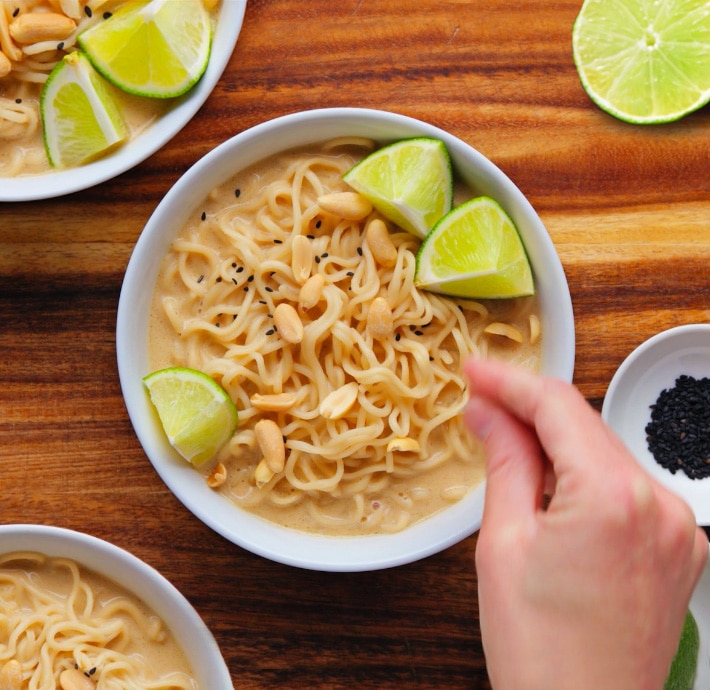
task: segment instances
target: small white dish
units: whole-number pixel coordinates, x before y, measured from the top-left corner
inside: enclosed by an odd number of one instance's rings
[[[0,177],[0,201],[27,201],[54,198],[89,188],[116,177],[139,164],[161,148],[183,129],[208,98],[224,71],[233,51],[240,33],[246,6],[246,0],[223,0],[214,33],[210,58],[207,68],[200,80],[189,92],[176,101],[170,110],[133,139],[110,154],[83,166],[39,174],[14,177]]]
[[[692,324],[669,329],[652,337],[633,351],[621,365],[610,382],[602,408],[602,417],[621,438],[635,457],[656,480],[686,500],[694,512],[699,525],[710,525],[710,478],[692,480],[680,470],[675,475],[657,463],[647,445],[645,429],[650,420],[650,406],[654,404],[662,391],[673,387],[679,375],[686,374],[697,378],[710,377],[710,324]]]
[[[0,525],[0,554],[25,551],[41,553],[49,557],[67,558],[111,580],[146,603],[170,631],[185,655],[200,689],[224,689],[233,687],[230,673],[213,636],[196,611],[183,595],[164,577],[149,565],[128,552],[108,542],[81,532],[58,527],[29,524]]]

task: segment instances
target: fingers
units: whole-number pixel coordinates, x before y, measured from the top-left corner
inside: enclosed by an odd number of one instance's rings
[[[532,430],[503,409],[487,400],[473,396],[470,400],[464,414],[465,420],[470,430],[484,442],[486,455],[486,498],[482,529],[506,525],[517,526],[527,518],[531,517],[542,505],[545,482],[545,468],[539,445]]]
[[[471,382],[472,394],[481,397],[506,410],[524,424],[535,430],[545,454],[553,465],[554,472],[558,480],[568,470],[587,472],[597,477],[603,475],[599,470],[599,464],[610,465],[619,461],[627,462],[631,459],[621,443],[602,422],[600,417],[574,386],[561,381],[541,376],[496,360],[482,360],[468,359],[463,366]]]

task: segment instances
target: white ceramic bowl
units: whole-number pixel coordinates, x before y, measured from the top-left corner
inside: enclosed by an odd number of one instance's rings
[[[0,177],[0,201],[24,201],[54,198],[91,187],[113,178],[136,166],[161,148],[169,141],[190,121],[207,99],[221,76],[232,54],[240,32],[246,7],[246,0],[223,0],[215,29],[209,63],[201,79],[188,93],[176,100],[168,112],[140,134],[113,152],[95,161],[79,167],[40,174],[15,177]]]
[[[80,532],[56,527],[25,524],[0,525],[0,553],[6,554],[17,551],[29,551],[38,552],[50,557],[61,557],[70,559],[106,577],[143,600],[166,625],[183,651],[198,683],[201,688],[227,690],[233,687],[230,674],[214,638],[196,611],[180,592],[166,579],[146,563],[124,550],[107,542]]]
[[[117,325],[117,351],[119,375],[128,412],[143,448],[161,477],[187,508],[224,537],[252,552],[280,562],[306,568],[335,571],[371,570],[403,564],[428,556],[454,544],[476,531],[480,525],[484,494],[482,486],[446,510],[393,535],[355,537],[340,539],[289,531],[251,515],[216,495],[170,447],[153,417],[141,380],[148,372],[147,331],[152,289],[162,260],[187,215],[206,197],[208,191],[240,170],[280,151],[345,135],[367,136],[383,143],[413,136],[431,136],[446,142],[456,172],[476,193],[486,194],[498,200],[517,224],[525,243],[535,275],[545,333],[541,368],[547,373],[571,381],[575,346],[573,315],[566,277],[547,231],[523,194],[495,165],[463,141],[435,127],[405,116],[374,110],[341,108],[302,112],[271,120],[235,136],[202,158],[171,189],[151,217],[137,243],[127,269],[119,303]]]
[[[710,324],[692,324],[672,328],[657,334],[639,346],[626,358],[613,377],[608,388],[602,408],[602,417],[621,438],[636,458],[652,476],[670,490],[684,498],[694,511],[698,524],[710,526],[710,478],[692,480],[681,471],[672,474],[656,462],[647,445],[645,429],[650,419],[650,406],[655,403],[662,390],[672,388],[680,374],[687,374],[697,378],[710,377]]]

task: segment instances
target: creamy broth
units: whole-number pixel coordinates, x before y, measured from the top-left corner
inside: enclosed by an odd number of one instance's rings
[[[64,670],[76,668],[107,690],[139,689],[149,687],[155,690],[199,690],[184,654],[173,637],[149,606],[112,581],[68,559],[50,558],[34,552],[18,552],[0,556],[0,649],[0,670],[8,663],[20,662],[25,683],[48,690],[59,687],[59,676]]]
[[[208,482],[215,483],[215,466],[226,471],[226,482],[214,488],[241,507],[273,522],[307,532],[347,535],[394,532],[435,513],[463,497],[484,479],[482,448],[466,433],[460,414],[467,397],[460,363],[468,353],[503,358],[533,369],[539,367],[540,341],[529,343],[530,316],[537,313],[537,297],[482,303],[422,293],[411,286],[417,239],[390,225],[390,235],[400,255],[396,267],[385,269],[375,264],[365,238],[366,222],[345,221],[317,208],[318,194],[348,190],[341,175],[368,151],[345,147],[326,151],[313,149],[288,152],[247,169],[213,191],[182,228],[162,266],[153,297],[149,341],[151,369],[185,365],[211,374],[236,402],[241,420],[235,436],[203,474]],[[331,302],[306,309],[299,302],[300,285],[291,266],[290,244],[297,233],[307,236],[314,247],[311,274],[323,274],[333,297],[361,303],[322,329],[319,322],[330,319]],[[254,432],[255,423],[264,418],[275,419],[285,438],[287,468],[260,486],[258,469],[262,456]],[[319,406],[327,392],[347,384],[350,379],[358,380],[359,396],[347,419],[323,420]],[[307,334],[299,345],[287,342],[272,328],[274,307],[285,300],[299,310]],[[392,337],[370,340],[364,319],[375,295],[386,295],[395,315]],[[253,396],[285,392],[299,399],[286,411],[260,410]],[[483,335],[484,326],[501,321],[518,329],[525,339],[522,346],[504,337]],[[412,435],[420,444],[420,451],[387,450],[389,441]],[[340,440],[361,434],[361,445]],[[470,197],[470,192],[458,187],[457,200]],[[349,327],[357,334],[341,336]],[[370,408],[386,410],[379,417]],[[329,381],[320,385],[321,372]],[[430,380],[431,390],[420,390]],[[321,385],[321,395],[310,392]]]

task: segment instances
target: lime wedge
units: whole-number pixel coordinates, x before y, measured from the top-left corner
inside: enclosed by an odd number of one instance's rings
[[[697,624],[691,612],[687,612],[678,648],[672,663],[669,675],[664,686],[664,690],[693,690],[697,672],[699,649],[699,632]]]
[[[396,142],[375,151],[347,172],[343,178],[348,185],[367,198],[378,211],[395,224],[423,239],[436,222],[452,208],[453,182],[451,163],[448,152],[442,141],[421,137]]]
[[[193,369],[174,367],[160,370],[147,375],[143,380],[169,441],[182,457],[197,467],[211,459],[229,439],[236,429],[238,418],[236,407],[225,391],[209,376]]]
[[[93,26],[79,36],[78,41],[98,71],[114,84],[127,92],[148,97],[166,98],[178,96],[188,91],[199,79],[206,69],[211,48],[212,28],[209,14],[201,0],[137,0],[122,6],[108,19]]]
[[[40,105],[45,147],[50,164],[55,167],[73,167],[89,161],[124,141],[130,134],[110,91],[110,87],[94,69],[88,59],[78,50],[66,56],[54,67],[43,88],[40,99]]]
[[[622,120],[637,124],[652,124],[674,121],[706,104],[710,99],[710,14],[706,0],[585,0],[573,28],[573,56],[583,87],[590,97],[601,109]]]
[[[439,221],[422,243],[417,255],[415,278],[415,285],[421,288],[454,296],[469,298],[510,298],[534,294],[534,286],[531,268],[521,239],[513,222],[498,203],[489,197],[477,197],[458,206]]]

